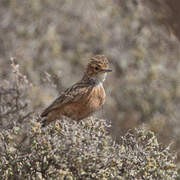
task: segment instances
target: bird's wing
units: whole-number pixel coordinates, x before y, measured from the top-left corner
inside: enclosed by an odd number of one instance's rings
[[[53,110],[61,108],[62,106],[70,102],[75,102],[79,100],[84,94],[88,93],[89,90],[91,90],[92,86],[87,85],[89,84],[81,83],[77,83],[75,84],[71,87],[67,89],[66,90],[66,91],[61,94],[53,103],[42,112],[41,117],[42,117],[46,116],[49,112],[53,111]]]

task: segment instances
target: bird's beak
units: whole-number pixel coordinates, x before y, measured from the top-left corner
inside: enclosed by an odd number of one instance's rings
[[[112,69],[106,68],[102,70],[105,72],[112,72]]]

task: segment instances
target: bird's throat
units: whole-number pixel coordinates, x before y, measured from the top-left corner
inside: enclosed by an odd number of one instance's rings
[[[103,84],[104,80],[105,81],[107,74],[108,73],[100,73],[102,74],[98,74],[94,76],[89,76],[85,74],[83,77],[83,81],[85,81],[90,84],[98,85]]]

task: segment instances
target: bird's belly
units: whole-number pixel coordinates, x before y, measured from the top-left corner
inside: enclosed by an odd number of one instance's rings
[[[77,102],[72,103],[68,105],[67,104],[65,108],[64,106],[64,115],[71,118],[75,120],[80,120],[87,117],[88,116],[92,113],[100,108],[103,103],[104,105],[106,95],[103,87],[99,85],[99,86],[94,87],[88,94],[86,94]]]

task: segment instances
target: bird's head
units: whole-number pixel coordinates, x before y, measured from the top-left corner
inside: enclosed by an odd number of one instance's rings
[[[88,64],[86,69],[85,74],[89,78],[98,84],[98,83],[102,83],[105,80],[107,73],[112,71],[109,67],[109,63],[107,58],[103,55],[96,55],[91,58],[89,63]]]

